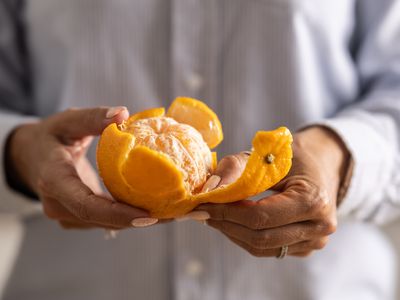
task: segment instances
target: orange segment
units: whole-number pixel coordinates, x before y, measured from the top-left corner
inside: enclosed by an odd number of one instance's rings
[[[190,125],[200,132],[210,149],[215,148],[223,139],[223,133],[221,124],[216,114],[204,103],[195,99],[184,97],[178,97],[172,103],[167,112],[167,116],[174,118],[177,122]]]

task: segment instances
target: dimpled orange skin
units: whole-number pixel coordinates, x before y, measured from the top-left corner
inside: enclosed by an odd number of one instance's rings
[[[102,132],[97,149],[97,161],[99,173],[106,187],[115,199],[149,211],[152,217],[162,219],[179,217],[189,212],[202,203],[226,203],[241,200],[265,191],[280,181],[290,171],[292,155],[292,137],[289,130],[284,126],[272,131],[258,131],[252,140],[253,147],[244,171],[239,179],[230,185],[200,194],[201,187],[216,167],[216,153],[212,153],[208,147],[214,147],[222,141],[222,128],[216,115],[203,103],[194,99],[180,97],[173,102],[166,116],[163,108],[150,109],[133,115],[123,125],[111,124]]]

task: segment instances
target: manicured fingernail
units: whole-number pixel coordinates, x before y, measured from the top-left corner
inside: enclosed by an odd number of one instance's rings
[[[106,114],[106,118],[109,119],[113,118],[114,117],[120,113],[122,111],[127,109],[127,108],[123,106],[118,106],[120,107],[115,107],[109,108]]]
[[[154,218],[135,218],[131,223],[133,227],[145,227],[156,224],[158,221],[158,219]]]
[[[221,179],[221,177],[217,175],[212,175],[207,181],[204,185],[201,191],[202,192],[207,192],[214,189],[220,183]]]
[[[205,211],[193,211],[181,217],[176,219],[178,221],[194,220],[199,221],[203,221],[209,219],[210,217],[209,213]]]

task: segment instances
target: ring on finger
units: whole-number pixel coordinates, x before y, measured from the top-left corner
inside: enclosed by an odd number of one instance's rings
[[[277,257],[277,259],[282,259],[287,255],[288,251],[288,247],[287,245],[283,245],[281,248],[280,254]]]

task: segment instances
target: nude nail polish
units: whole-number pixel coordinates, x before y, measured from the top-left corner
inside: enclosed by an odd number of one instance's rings
[[[202,192],[207,192],[212,190],[216,187],[217,187],[221,180],[221,177],[217,175],[212,175],[207,181],[204,185],[201,191]]]
[[[156,224],[158,221],[158,219],[154,218],[135,218],[131,223],[133,227],[137,227],[138,228],[150,226]]]

